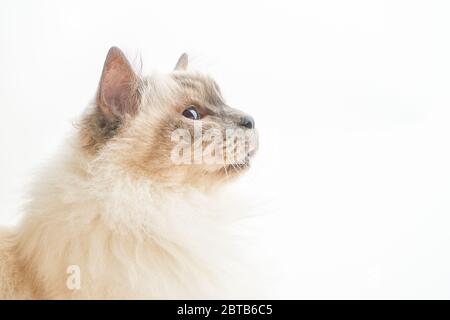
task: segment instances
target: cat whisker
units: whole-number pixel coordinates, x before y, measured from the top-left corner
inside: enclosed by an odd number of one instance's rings
[[[227,169],[227,165],[226,164],[223,166],[225,173],[225,174],[228,180],[228,178],[229,178]]]

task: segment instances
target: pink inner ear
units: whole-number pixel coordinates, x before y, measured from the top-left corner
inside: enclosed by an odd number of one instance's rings
[[[130,94],[131,90],[129,80],[127,77],[123,76],[123,74],[114,69],[112,69],[105,78],[102,85],[103,91],[103,98],[105,103],[112,108],[118,109],[115,111],[127,111],[123,108],[125,108],[130,98]]]
[[[109,52],[104,65],[99,92],[99,105],[103,112],[109,117],[114,116],[121,117],[127,114],[134,115],[137,109],[137,78],[129,63],[119,48],[112,47]]]

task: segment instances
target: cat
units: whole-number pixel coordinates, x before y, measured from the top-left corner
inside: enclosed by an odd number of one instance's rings
[[[82,116],[73,135],[68,138],[60,152],[36,178],[32,185],[24,217],[15,229],[0,231],[0,299],[196,299],[238,297],[243,282],[239,275],[239,252],[244,249],[240,243],[239,224],[245,216],[245,208],[240,208],[238,199],[231,198],[225,189],[228,183],[246,172],[259,145],[253,117],[226,105],[216,82],[209,76],[188,70],[188,55],[182,54],[172,72],[144,77],[136,73],[120,48],[112,47],[107,54],[95,99]],[[215,133],[215,144],[212,149],[203,135],[199,138],[195,131],[198,126]],[[233,144],[238,138],[230,139],[227,130],[244,132],[247,137],[242,149]],[[198,147],[204,151],[208,149],[218,157],[213,161],[198,161]],[[186,140],[175,137],[174,131],[195,138]],[[175,159],[184,153],[182,161]]]

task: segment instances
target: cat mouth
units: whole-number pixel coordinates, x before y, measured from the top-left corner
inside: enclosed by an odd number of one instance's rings
[[[232,169],[244,169],[249,167],[250,165],[250,161],[248,160],[244,160],[246,161],[235,163],[229,164],[228,163],[227,168]]]
[[[242,174],[248,170],[250,168],[251,164],[251,160],[256,153],[257,149],[254,149],[250,151],[242,158],[237,161],[225,163],[219,170],[218,172],[222,175],[227,178],[231,178],[236,177]]]
[[[229,164],[221,168],[219,171],[220,174],[228,178],[235,177],[239,175],[244,173],[250,167],[250,163],[236,163],[234,164]]]
[[[235,173],[239,173],[244,170],[249,168],[251,164],[250,160],[255,153],[255,151],[253,151],[248,153],[246,157],[240,161],[235,162],[227,164],[223,167],[224,171]]]

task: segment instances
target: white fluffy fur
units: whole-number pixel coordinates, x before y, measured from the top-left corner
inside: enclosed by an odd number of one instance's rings
[[[154,184],[147,180],[135,181],[121,170],[101,161],[87,162],[69,142],[68,147],[41,175],[33,187],[26,217],[16,234],[5,235],[11,244],[0,256],[0,282],[3,298],[123,298],[215,298],[238,297],[243,295],[242,287],[238,287],[237,261],[230,246],[242,238],[232,234],[237,221],[241,217],[232,199],[203,194],[191,189],[179,190],[163,185]],[[81,289],[73,291],[66,287],[68,265],[78,265],[81,269]]]

